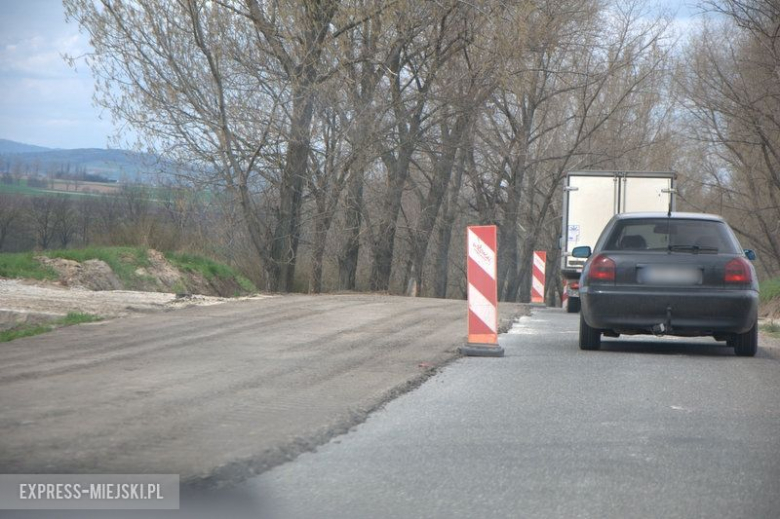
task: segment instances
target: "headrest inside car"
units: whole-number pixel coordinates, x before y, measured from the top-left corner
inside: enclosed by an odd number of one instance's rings
[[[622,249],[632,249],[630,250],[646,249],[647,245],[645,239],[640,235],[627,235],[622,238],[620,244]]]

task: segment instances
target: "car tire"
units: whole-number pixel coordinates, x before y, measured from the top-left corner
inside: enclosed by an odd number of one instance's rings
[[[580,311],[581,307],[581,303],[580,298],[576,297],[569,297],[567,305],[567,313],[576,313]]]
[[[737,356],[748,357],[753,357],[756,355],[758,348],[758,327],[757,322],[748,332],[740,334],[735,334],[731,340],[726,343],[730,346],[733,346]]]
[[[588,325],[581,313],[580,318],[579,344],[580,350],[598,350],[601,345],[601,331],[593,328]]]

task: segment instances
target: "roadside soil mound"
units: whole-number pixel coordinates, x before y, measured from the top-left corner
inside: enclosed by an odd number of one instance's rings
[[[114,290],[119,290],[123,288],[123,284],[108,264],[101,260],[95,259],[87,260],[82,263],[76,261],[60,258],[50,258],[43,256],[39,256],[35,259],[43,265],[52,269],[59,275],[59,284],[69,287],[85,288],[93,291]]]
[[[150,292],[159,292],[183,294],[193,294],[218,297],[230,297],[246,294],[246,290],[242,287],[235,278],[226,278],[215,275],[210,278],[195,270],[181,270],[169,262],[163,253],[150,249],[147,253],[147,264],[135,269],[132,287],[123,281],[106,262],[98,259],[91,259],[81,262],[60,258],[51,258],[44,256],[36,256],[36,260],[43,265],[54,270],[59,277],[56,284],[67,287],[88,289],[94,291],[121,290],[132,290]],[[132,259],[128,258],[129,265]]]
[[[183,287],[185,282],[183,274],[175,267],[169,263],[161,252],[151,249],[149,249],[147,256],[149,263],[148,267],[140,267],[136,269],[135,274],[145,280],[149,287],[148,291],[156,291],[154,287],[163,287],[165,292],[178,292]]]
[[[92,314],[105,319],[129,316],[135,314],[148,314],[197,306],[208,306],[237,301],[262,299],[269,296],[257,295],[235,298],[227,298],[199,295],[177,295],[173,293],[142,291],[112,290],[91,290],[82,286],[66,287],[55,284],[16,279],[0,279],[0,332],[23,325],[33,325],[44,324],[63,317],[72,312]]]

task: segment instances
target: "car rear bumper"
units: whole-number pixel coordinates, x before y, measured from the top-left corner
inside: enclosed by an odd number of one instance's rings
[[[590,287],[580,289],[583,317],[590,327],[627,333],[652,332],[654,326],[663,324],[668,333],[686,335],[711,335],[729,333],[744,333],[751,329],[756,322],[758,307],[758,292],[750,289],[739,290],[731,289],[686,289],[666,290],[662,293],[639,289],[615,287]]]

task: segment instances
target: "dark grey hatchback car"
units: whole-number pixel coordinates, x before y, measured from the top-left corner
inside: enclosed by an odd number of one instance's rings
[[[583,269],[580,281],[581,310],[579,343],[582,350],[594,350],[600,348],[602,335],[616,337],[622,334],[645,334],[685,336],[712,336],[734,348],[738,356],[755,356],[758,343],[757,326],[758,286],[755,270],[750,261],[756,257],[752,251],[742,249],[728,224],[720,216],[692,213],[623,213],[613,217],[604,229],[593,251],[588,247],[577,247],[572,252],[573,256],[589,258]]]

